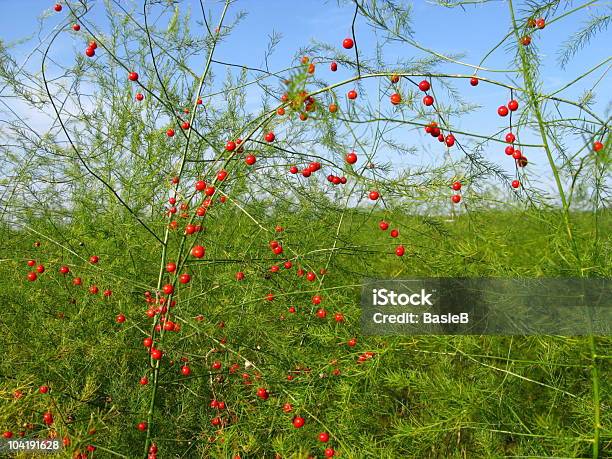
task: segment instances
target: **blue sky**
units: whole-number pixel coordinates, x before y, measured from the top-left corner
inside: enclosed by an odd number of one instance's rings
[[[300,47],[307,46],[312,40],[326,42],[339,48],[343,38],[350,36],[353,8],[352,3],[344,2],[340,5],[333,1],[323,2],[317,1],[237,0],[230,9],[229,18],[241,9],[249,13],[232,35],[219,46],[216,56],[219,60],[261,68],[268,40],[273,31],[282,34],[282,40],[270,62],[271,68],[277,70],[288,66]],[[462,61],[477,64],[485,53],[508,32],[510,20],[506,1],[492,1],[485,4],[467,5],[463,8],[443,8],[426,1],[413,1],[412,25],[415,40],[424,46],[446,55],[463,54]],[[534,34],[534,41],[542,55],[541,73],[544,91],[552,91],[594,65],[608,58],[612,35],[610,31],[602,33],[588,45],[562,70],[557,63],[558,47],[593,14],[609,11],[603,2],[573,2],[574,7],[587,3],[593,4],[574,15],[557,22]],[[53,2],[37,0],[3,0],[11,7],[11,14],[0,15],[0,36],[4,42],[14,42],[38,30],[39,15],[50,15],[49,20],[44,24],[42,37],[65,18],[65,12],[58,14],[52,12]],[[507,93],[496,86],[483,84],[471,89],[466,80],[461,88],[463,97],[484,107],[464,118],[453,120],[455,128],[478,131],[483,134],[495,132],[507,122],[496,115],[496,107],[508,101]],[[597,102],[592,108],[603,116],[610,105],[609,63],[563,94],[564,98],[575,99],[586,89],[596,88]],[[371,56],[377,38],[360,17],[357,22],[357,39],[361,54]],[[512,56],[507,47],[502,45],[485,63],[486,68],[509,69],[512,64]],[[550,179],[543,151],[532,151],[529,156],[532,161],[531,172],[545,182]],[[394,56],[411,57],[423,57],[424,53],[406,45],[389,45],[385,50],[388,60],[393,61]],[[422,155],[410,159],[413,164],[429,160],[433,150],[442,148],[427,139],[421,138],[415,142],[422,149]],[[78,45],[71,43],[68,33],[61,46],[55,49],[54,56],[59,59],[71,59],[74,51],[82,52]],[[325,72],[324,77],[331,82],[351,76],[348,72],[341,70],[332,75],[323,64],[318,72]],[[31,51],[36,39],[15,48],[14,53],[19,62]],[[217,21],[223,3],[204,1],[205,8],[213,13],[213,22]],[[97,1],[89,20],[99,23],[104,21],[101,11],[102,1]],[[181,8],[192,8],[194,18],[199,18],[199,1],[180,1]],[[472,73],[469,68],[451,64],[440,68],[445,71],[464,74]],[[256,109],[259,94],[248,94],[249,105]],[[502,162],[507,160],[500,151],[504,148],[498,146],[495,154]],[[31,61],[34,70],[39,64],[41,59],[35,55]],[[524,6],[522,2],[514,2],[518,10]],[[217,74],[221,76],[225,70],[216,67]],[[194,61],[193,68],[199,70],[200,65]],[[497,78],[501,75],[482,73]],[[194,22],[193,31],[198,29]]]

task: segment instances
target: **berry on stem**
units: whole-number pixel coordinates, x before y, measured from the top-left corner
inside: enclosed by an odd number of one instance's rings
[[[422,80],[418,85],[419,89],[424,92],[428,91],[429,90],[431,86],[429,82],[426,80]]]

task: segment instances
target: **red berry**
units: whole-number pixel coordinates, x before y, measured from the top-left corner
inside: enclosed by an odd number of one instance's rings
[[[139,382],[141,386],[142,385],[147,385],[149,381],[147,377],[146,376],[142,376],[144,377],[141,377]]]
[[[527,46],[530,45],[531,41],[531,37],[529,36],[523,36],[520,41],[523,46]]]
[[[373,201],[375,201],[379,199],[380,195],[378,191],[370,191],[369,194],[369,199]]]
[[[335,313],[334,316],[334,320],[339,323],[344,321],[344,315],[341,313]]]
[[[166,271],[170,273],[175,272],[177,267],[176,263],[170,262],[166,265]]]
[[[13,432],[9,431],[4,431],[2,436],[6,439],[9,439],[13,437]]]
[[[604,147],[603,143],[599,141],[595,141],[593,145],[593,149],[596,153],[597,152],[601,151]]]
[[[516,139],[515,135],[514,134],[510,132],[511,133],[507,133],[505,137],[505,141],[508,143],[514,143]]]
[[[146,347],[151,347],[153,343],[153,339],[151,337],[147,337],[143,339],[143,345]]]
[[[189,129],[190,127],[190,123],[188,121],[184,121],[181,125],[182,129],[185,130]]]
[[[147,429],[147,423],[145,422],[141,422],[137,424],[137,429],[141,431],[146,431]]]
[[[34,272],[29,272],[27,275],[28,280],[33,282],[34,281],[37,279],[37,274]]]
[[[97,49],[98,46],[96,41],[95,40],[91,40],[88,44],[88,48],[89,47],[93,49]]]
[[[80,32],[80,28],[81,28],[79,24],[73,24],[72,28],[73,30],[78,32],[79,30]]]
[[[461,190],[462,186],[461,182],[457,181],[455,181],[451,186],[451,188],[456,191],[457,191]]]
[[[397,229],[393,229],[390,233],[390,236],[394,238],[397,238],[399,235],[399,231]]]
[[[352,38],[345,38],[342,43],[342,45],[345,49],[349,49],[353,48],[354,44],[354,42]]]
[[[166,131],[167,138],[168,137],[172,137],[176,134],[175,133],[174,129],[170,128]]]
[[[116,316],[116,322],[119,323],[124,323],[126,319],[126,317],[125,315],[121,313]]]
[[[473,86],[477,86],[479,83],[479,82],[478,78],[472,77],[470,80],[470,84]]]
[[[429,106],[433,105],[434,102],[434,98],[432,96],[428,95],[426,95],[423,99],[423,103],[425,106]]]
[[[430,88],[430,83],[426,80],[422,80],[418,85],[419,89],[424,92],[428,91]]]
[[[257,391],[257,395],[260,399],[265,400],[267,400],[269,397],[269,393],[267,389],[262,387],[259,387]]]
[[[457,194],[453,195],[451,197],[452,202],[456,204],[460,202],[461,200],[461,196]]]
[[[222,365],[222,363],[220,361],[216,360],[212,363],[211,367],[216,370],[217,370],[221,369]]]
[[[400,94],[396,93],[395,93],[390,96],[390,100],[393,105],[397,105],[400,104],[402,99],[401,98]]]
[[[405,253],[405,249],[403,245],[399,245],[395,250],[395,254],[400,257],[404,255]]]
[[[49,391],[49,387],[45,385],[39,387],[39,393],[43,394],[47,394]]]
[[[233,141],[228,141],[225,146],[226,151],[232,152],[233,151],[236,149],[236,143]]]
[[[203,191],[205,190],[207,185],[205,181],[201,180],[197,180],[195,184],[195,189],[198,191]]]
[[[245,157],[245,163],[248,165],[252,165],[256,163],[256,157],[253,155],[250,154]]]
[[[239,271],[238,273],[237,271],[235,278],[236,276],[236,280],[240,281],[244,279],[244,273]]]
[[[47,425],[52,425],[54,421],[54,419],[52,413],[49,411],[48,411],[43,414],[43,422]]]
[[[156,360],[160,360],[163,356],[163,352],[161,350],[157,349],[152,349],[151,352],[151,357]]]
[[[185,376],[189,376],[191,374],[191,370],[190,367],[185,365],[181,367],[181,374]]]
[[[174,292],[174,288],[173,285],[169,284],[167,284],[163,286],[163,289],[162,289],[165,294],[168,295],[172,294]]]
[[[329,434],[326,432],[322,432],[318,434],[318,437],[319,441],[325,443],[329,441]]]
[[[355,90],[351,90],[347,93],[347,97],[352,100],[356,99],[357,97],[357,92]]]
[[[72,282],[74,286],[82,285],[82,279],[79,277],[75,277],[77,278],[74,278]]]
[[[227,171],[223,170],[220,170],[217,174],[217,180],[220,181],[224,181],[227,177],[228,174]]]
[[[505,148],[505,154],[508,155],[512,155],[514,152],[514,147],[511,145],[510,145]]]
[[[348,346],[351,347],[355,347],[356,343],[357,343],[357,339],[355,338],[351,338],[347,343]]]
[[[28,260],[27,264],[30,268],[31,267],[35,266],[36,263],[35,260]]]
[[[304,418],[301,417],[301,416],[297,416],[293,418],[292,423],[295,428],[300,428],[304,426],[305,422]]]
[[[327,313],[325,309],[321,308],[319,308],[316,312],[317,317],[323,319],[326,317]]]
[[[135,95],[135,99],[138,101],[142,101],[144,99],[144,95],[142,93],[138,93]]]
[[[189,274],[185,273],[180,275],[179,280],[180,283],[185,284],[189,283],[191,279],[191,277]]]
[[[541,29],[545,28],[545,20],[546,19],[540,18],[535,21],[537,29]]]
[[[337,71],[338,66],[336,62],[334,61],[332,62],[331,62],[330,66],[330,70],[334,72]]]
[[[510,111],[515,111],[517,110],[519,106],[518,101],[514,100],[512,100],[508,102],[507,106]]]
[[[54,6],[54,10],[57,12],[61,12],[62,10],[62,5],[58,3],[57,2]]]
[[[139,77],[138,73],[136,72],[130,72],[128,75],[128,79],[131,81],[137,81]]]
[[[513,180],[511,184],[512,187],[516,189],[517,188],[519,188],[521,184],[520,185],[520,181],[516,180]]]
[[[193,247],[191,251],[191,255],[197,258],[202,258],[205,254],[205,247],[204,247],[200,245],[197,245]]]
[[[385,231],[389,228],[389,224],[385,221],[380,221],[379,224],[379,228],[384,231]]]
[[[90,263],[95,264],[99,262],[99,257],[95,255],[92,255],[89,259]]]
[[[275,139],[275,134],[272,132],[268,132],[265,136],[265,141],[269,143],[273,142]]]
[[[357,156],[355,152],[349,152],[345,157],[346,162],[350,164],[355,164],[357,161]]]
[[[89,287],[89,292],[92,294],[97,294],[99,292],[99,288],[95,285],[93,285]]]
[[[299,170],[297,166],[291,166],[289,170],[291,174],[297,174]]]
[[[311,302],[315,305],[319,305],[321,303],[322,299],[320,295],[315,295],[314,297],[313,295]]]
[[[335,451],[334,449],[330,447],[331,448],[326,448],[324,452],[325,457],[330,458],[334,456],[335,455]]]
[[[451,147],[454,145],[455,141],[455,137],[451,134],[450,134],[446,136],[445,140],[447,147]]]
[[[499,107],[497,113],[498,111],[498,115],[503,117],[507,116],[509,112],[507,107],[502,105],[502,106]]]

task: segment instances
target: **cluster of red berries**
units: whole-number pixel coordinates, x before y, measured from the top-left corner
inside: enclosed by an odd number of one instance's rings
[[[456,181],[452,183],[451,187],[454,191],[458,192],[461,190],[462,186],[461,182],[457,181]],[[451,195],[451,201],[455,204],[461,203],[460,202],[462,198],[460,194],[456,193],[456,194]]]
[[[289,105],[294,111],[299,112],[299,118],[301,121],[305,121],[309,118],[307,112],[313,112],[316,108],[316,100],[313,95],[308,95],[306,91],[303,90],[299,92],[290,100],[289,94],[285,93],[281,96],[280,101],[284,104],[289,103]],[[286,114],[285,108],[282,106],[277,108],[277,115],[282,116]],[[330,105],[330,111],[335,111]],[[303,104],[303,111],[301,108]],[[304,57],[303,60],[308,58]]]
[[[455,143],[455,138],[453,134],[449,134],[445,137],[441,130],[434,120],[426,125],[424,129],[426,133],[431,135],[432,137],[437,138],[439,142],[444,142],[448,147],[452,147]]]
[[[96,52],[95,50],[96,50],[98,46],[96,42],[97,41],[91,40],[88,44],[87,48],[85,50],[85,55],[89,57],[94,57]]]
[[[152,443],[148,451],[147,459],[157,459],[158,448],[156,444],[154,443]]]
[[[432,106],[434,103],[434,97],[428,94],[427,93],[431,87],[431,84],[426,80],[422,80],[422,81],[418,83],[418,88],[422,91],[426,93],[426,94],[423,98],[422,102],[426,106]]]
[[[372,359],[375,355],[376,354],[370,351],[368,351],[361,354],[357,357],[357,363],[363,363],[367,361]]]
[[[530,18],[527,22],[527,26],[530,28],[537,28],[541,30],[545,28],[546,23],[544,18],[540,18],[536,19]],[[524,46],[529,46],[532,41],[531,35],[525,35],[520,38],[520,43]]]
[[[339,177],[332,174],[331,174],[327,176],[327,181],[335,185],[344,184],[348,183],[347,182],[347,178],[345,176]]]
[[[301,175],[306,178],[310,177],[312,173],[316,172],[321,169],[322,166],[320,162],[311,162],[301,171]],[[297,166],[296,167],[295,165],[290,167],[289,172],[294,175],[298,174],[299,170]]]
[[[32,268],[36,266],[35,270],[30,271],[27,275],[27,279],[31,282],[37,281],[39,274],[42,274],[47,270],[43,264],[37,264],[35,260],[32,259],[27,261],[27,265]],[[59,273],[65,276],[71,272],[70,268],[65,265],[61,265],[58,270]],[[88,290],[90,294],[99,294],[99,287],[93,283]],[[78,286],[82,285],[82,279],[79,277],[73,277],[72,282],[73,286]],[[92,264],[97,264],[100,258],[96,255],[92,255],[88,261]],[[112,294],[112,290],[106,288],[103,292],[103,297],[110,297]]]
[[[497,112],[499,116],[504,117],[508,115],[510,111],[511,112],[518,110],[519,105],[517,100],[513,99],[512,99],[505,105],[503,105],[499,106]]]
[[[401,257],[405,254],[405,250],[404,246],[401,244],[396,247],[395,252],[397,256]],[[383,231],[387,231],[389,228],[389,223],[383,220],[378,223],[379,228]],[[399,237],[399,230],[397,229],[392,229],[390,232],[390,237],[394,238],[394,239]]]

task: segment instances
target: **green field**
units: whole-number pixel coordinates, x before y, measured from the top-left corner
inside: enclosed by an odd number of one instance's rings
[[[250,219],[225,213],[211,219],[202,238],[212,248],[204,260],[189,265],[194,277],[173,312],[182,328],[164,343],[169,350],[160,372],[153,436],[165,457],[273,457],[303,457],[320,452],[316,432],[327,430],[342,457],[588,457],[592,449],[596,416],[600,416],[600,438],[604,458],[612,446],[609,409],[596,413],[592,392],[597,383],[603,408],[610,401],[612,340],[607,338],[536,336],[532,337],[432,336],[381,338],[359,336],[359,285],[364,277],[425,277],[429,276],[538,277],[578,276],[570,250],[559,244],[554,212],[483,212],[455,218],[406,216],[395,219],[409,253],[400,260],[377,226],[380,215],[346,211],[333,257],[327,249],[335,242],[307,229],[337,220],[333,213],[280,215],[259,223],[269,227],[279,224],[286,228],[279,238],[286,246],[299,245],[305,252],[296,254],[305,265],[328,268],[321,294],[330,298],[326,320],[314,316],[309,283],[296,275],[296,267],[271,274],[266,269],[274,260],[269,250],[252,236],[262,229]],[[94,444],[100,457],[112,457],[104,448],[134,458],[143,434],[133,427],[149,408],[152,387],[137,384],[148,371],[142,342],[148,328],[143,293],[148,287],[142,280],[156,281],[159,260],[146,235],[127,224],[120,232],[131,244],[106,236],[122,223],[119,214],[109,220],[101,216],[60,227],[38,224],[29,231],[2,231],[2,251],[0,300],[4,307],[0,322],[1,427],[18,431],[24,423],[32,423],[30,434],[45,431],[40,414],[52,406],[59,436],[70,436],[72,449]],[[588,214],[573,214],[575,236],[590,276],[610,277],[611,214],[603,213],[596,222]],[[228,423],[214,443],[210,399],[225,400]],[[47,270],[34,284],[25,280],[28,258],[44,264]],[[76,287],[56,271],[61,264],[83,278],[83,286]],[[87,293],[88,284],[113,287],[111,299]],[[308,419],[304,429],[294,429],[289,422],[296,412]],[[178,361],[187,356],[193,374],[181,377]],[[271,397],[263,402],[254,395],[258,386],[268,387]],[[93,246],[101,261],[96,266],[86,263]],[[356,358],[368,350],[376,355],[361,364]],[[52,387],[49,395],[36,392],[40,384]],[[331,315],[341,311],[346,321],[337,324]],[[243,269],[246,278],[238,283],[233,275]],[[122,325],[114,322],[119,312],[128,318]],[[309,222],[299,232],[290,230],[299,222]],[[210,371],[213,360],[222,362],[222,369]],[[283,413],[284,403],[292,403],[293,413]],[[243,372],[249,373],[253,385],[244,384]],[[355,336],[358,342],[352,349],[345,343]],[[15,390],[23,391],[23,399],[12,399]],[[252,207],[249,214],[261,216],[261,208]],[[278,294],[271,303],[265,297],[270,291]],[[221,234],[226,244],[211,244]],[[227,370],[236,363],[240,366],[235,374]],[[286,311],[291,304],[297,308],[295,315]],[[595,245],[595,230],[601,234]]]

